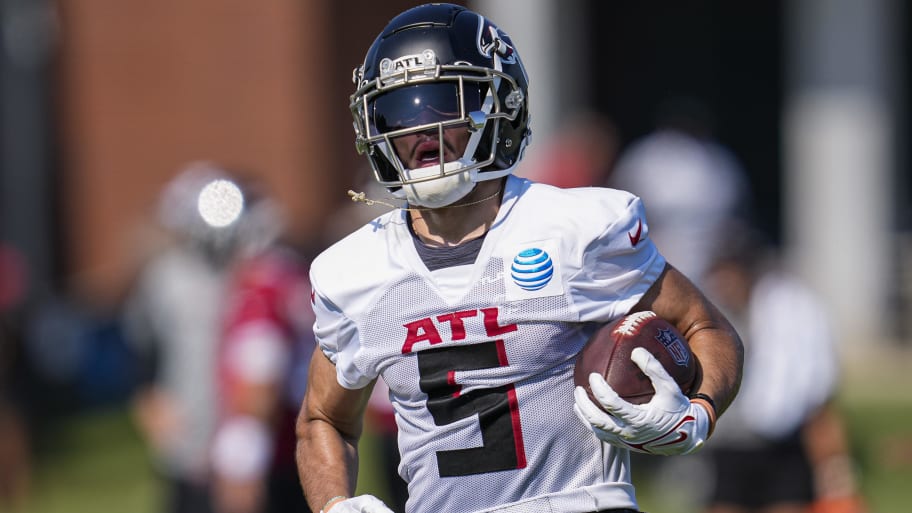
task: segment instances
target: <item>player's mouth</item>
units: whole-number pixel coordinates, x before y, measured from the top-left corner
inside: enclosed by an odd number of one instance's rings
[[[439,165],[441,161],[441,151],[445,158],[447,155],[446,148],[441,146],[438,140],[434,139],[428,139],[417,144],[412,152],[413,168],[427,167],[434,165]]]

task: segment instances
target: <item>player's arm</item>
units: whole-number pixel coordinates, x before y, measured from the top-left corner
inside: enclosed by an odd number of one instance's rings
[[[666,265],[664,271],[639,302],[631,311],[651,310],[674,325],[685,337],[701,365],[702,379],[690,394],[703,393],[715,402],[716,415],[721,415],[735,397],[741,382],[743,362],[743,348],[740,338],[729,322],[692,282],[671,265]]]
[[[297,422],[297,441],[296,456],[302,487],[312,511],[318,512],[325,507],[329,508],[341,500],[331,501],[335,497],[351,497],[355,491],[358,468],[358,441],[362,433],[364,411],[373,386],[355,390],[346,389],[337,383],[335,365],[320,351],[316,351],[311,360],[307,390]]]

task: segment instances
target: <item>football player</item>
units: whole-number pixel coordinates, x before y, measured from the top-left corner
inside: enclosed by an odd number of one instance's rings
[[[641,201],[630,193],[602,188],[559,189],[512,175],[530,139],[528,78],[512,40],[487,18],[457,5],[427,4],[400,13],[378,35],[354,76],[356,87],[351,103],[358,149],[366,154],[378,181],[405,204],[377,218],[327,249],[311,265],[317,351],[312,359],[308,389],[298,421],[298,460],[304,491],[314,512],[391,512],[376,496],[355,495],[362,417],[374,382],[381,377],[388,386],[399,430],[400,474],[409,486],[408,512],[461,513],[488,511],[633,512],[638,507],[631,481],[630,450],[667,455],[692,453],[706,441],[717,417],[735,397],[741,376],[742,346],[730,324],[688,280],[666,262],[650,239]],[[597,374],[590,377],[598,405],[573,385],[574,358],[596,327],[631,312],[650,309],[679,327],[703,366],[696,397],[687,398],[651,354],[636,351],[633,358],[655,384],[658,393],[650,403],[635,406],[620,399]]]

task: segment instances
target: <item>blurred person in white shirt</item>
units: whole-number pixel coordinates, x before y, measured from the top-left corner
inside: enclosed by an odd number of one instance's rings
[[[731,406],[724,421],[719,423],[714,434],[714,444],[701,455],[713,463],[712,483],[706,513],[857,513],[865,511],[858,489],[842,417],[834,402],[839,380],[839,365],[836,336],[826,310],[813,291],[777,263],[775,253],[758,231],[742,223],[726,224],[727,239],[708,269],[706,291],[742,335],[745,347],[745,365],[739,400]]]
[[[733,216],[743,217],[750,209],[749,187],[744,169],[734,153],[715,138],[712,117],[707,108],[694,98],[676,97],[665,101],[658,110],[656,130],[637,140],[622,151],[607,185],[632,192],[641,198],[651,221],[651,237],[667,256],[683,274],[700,286],[709,263],[709,259],[725,238],[724,223]]]

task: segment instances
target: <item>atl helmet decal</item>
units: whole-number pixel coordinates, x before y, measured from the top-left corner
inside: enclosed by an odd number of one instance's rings
[[[511,275],[515,284],[524,290],[529,291],[534,291],[542,289],[551,281],[554,271],[554,265],[550,256],[547,252],[539,248],[529,248],[521,251],[514,257],[511,269]]]
[[[665,329],[660,329],[658,334],[655,338],[664,345],[666,349],[672,357],[676,364],[680,366],[686,366],[690,357],[690,353],[679,338],[672,334],[671,330]]]
[[[419,54],[415,54],[402,56],[395,59],[385,58],[380,61],[379,68],[381,78],[386,78],[393,74],[395,74],[407,69],[427,69],[436,67],[438,61],[435,52],[431,49],[426,49]]]
[[[494,52],[498,55],[502,63],[509,64],[516,64],[515,49],[505,41],[501,35],[501,31],[487,21],[483,17],[479,16],[478,41],[478,48],[480,53],[489,57],[493,57]]]

